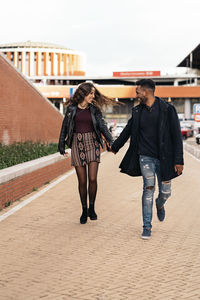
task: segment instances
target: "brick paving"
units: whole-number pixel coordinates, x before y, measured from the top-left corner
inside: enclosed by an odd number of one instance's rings
[[[132,178],[119,172],[118,166],[127,146],[116,155],[107,152],[102,158],[99,174],[99,187],[96,208],[99,217],[98,221],[89,221],[84,225],[78,224],[81,210],[77,190],[77,180],[75,174],[69,177],[17,212],[0,223],[0,300],[132,300],[136,299],[141,300],[153,299],[158,300],[200,299],[200,206],[199,189],[200,163],[189,155],[185,154],[186,165],[184,175],[174,180],[172,186],[172,195],[166,206],[166,220],[162,224],[157,220],[155,206],[154,211],[152,238],[146,242],[140,238],[142,228],[141,207],[142,177]]]
[[[195,137],[191,137],[186,140],[185,141],[186,143],[193,146],[198,149],[200,149],[200,145],[196,143],[196,138]]]

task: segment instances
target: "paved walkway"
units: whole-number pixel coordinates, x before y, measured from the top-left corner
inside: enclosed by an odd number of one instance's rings
[[[185,143],[186,143],[193,146],[198,149],[200,149],[200,145],[196,143],[196,138],[195,137],[192,137],[188,138],[186,141],[185,139]]]
[[[187,154],[185,156],[186,163],[184,175],[174,180],[172,185],[173,191],[172,196],[166,206],[166,222],[158,223],[154,206],[153,232],[151,240],[143,241],[140,237],[142,228],[141,209],[142,178],[132,178],[119,172],[118,165],[126,149],[125,146],[117,156],[107,152],[102,158],[99,175],[99,186],[97,204],[98,221],[89,221],[84,225],[79,225],[80,205],[77,190],[77,183],[75,173],[20,210],[0,223],[0,300],[135,300],[144,300],[148,299],[163,300],[200,299],[200,167],[200,163]]]

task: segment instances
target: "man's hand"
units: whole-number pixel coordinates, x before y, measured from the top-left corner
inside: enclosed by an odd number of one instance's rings
[[[109,149],[109,151],[113,153],[114,154],[115,154],[117,153],[112,150],[112,145],[111,147],[108,143],[107,146]]]
[[[117,153],[112,150],[112,146],[106,142],[107,150],[108,151],[113,153],[115,154]]]
[[[111,148],[111,152],[116,155],[116,151],[115,153]]]
[[[183,169],[183,165],[175,165],[174,168],[176,173],[179,175],[182,173]]]

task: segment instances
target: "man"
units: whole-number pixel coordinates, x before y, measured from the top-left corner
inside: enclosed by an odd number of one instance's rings
[[[154,96],[155,84],[151,79],[143,79],[136,82],[136,97],[140,104],[132,108],[132,116],[129,120],[126,126],[120,135],[115,141],[112,146],[112,152],[117,153],[121,147],[125,144],[130,136],[130,145],[120,165],[121,172],[133,176],[143,176],[142,215],[143,213],[143,231],[141,237],[148,240],[151,236],[152,209],[155,186],[155,176],[158,180],[159,193],[156,200],[157,216],[160,221],[163,221],[165,217],[165,211],[164,204],[171,194],[171,179],[181,175],[183,170],[183,150],[182,139],[178,117],[175,108],[173,106],[159,98]]]

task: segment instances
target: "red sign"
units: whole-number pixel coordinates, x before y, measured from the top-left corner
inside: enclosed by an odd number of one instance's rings
[[[196,122],[200,122],[200,113],[196,113],[195,115],[194,113],[194,119]]]
[[[148,77],[157,76],[161,76],[161,72],[159,71],[126,71],[122,72],[113,72],[113,77]]]

